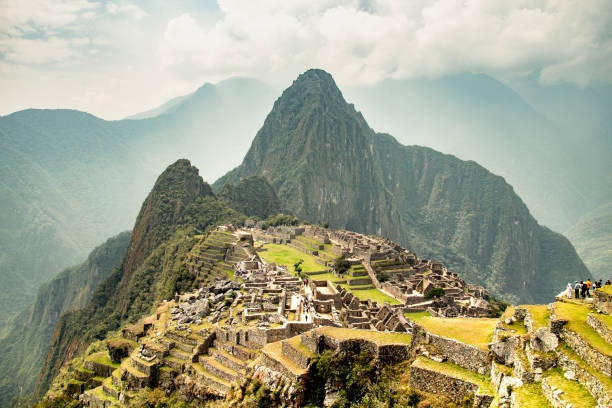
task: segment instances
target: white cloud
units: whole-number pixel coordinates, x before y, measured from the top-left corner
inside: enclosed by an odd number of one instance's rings
[[[599,81],[612,82],[612,2],[608,0],[369,0],[218,0],[218,8],[203,2],[172,2],[162,0],[0,0],[0,115],[25,107],[70,107],[88,111],[106,118],[120,118],[155,106],[174,96],[190,92],[205,82],[213,82],[237,75],[259,78],[283,87],[309,67],[320,67],[332,73],[341,86],[378,82],[383,79],[442,75],[463,71],[485,72],[500,78],[539,71],[544,84],[564,80],[584,85]]]
[[[127,15],[137,20],[141,20],[148,15],[143,9],[136,5],[132,4],[125,4],[119,5],[113,2],[107,2],[106,7],[107,11],[112,14],[117,14],[119,13]]]
[[[253,2],[249,0],[218,0],[224,17],[212,27],[201,26],[190,14],[184,14],[168,22],[159,53],[165,66],[186,77],[244,75],[286,80],[308,66],[318,66],[328,69],[343,83],[361,83],[376,82],[388,77],[434,76],[463,71],[481,71],[501,74],[515,71],[542,70],[542,81],[565,80],[583,84],[593,81],[612,81],[609,71],[602,70],[612,59],[609,28],[612,24],[612,4],[607,0],[580,2],[569,0],[546,1],[542,0],[525,1],[507,0],[489,1],[437,0],[433,1],[373,0],[366,9],[360,1],[298,1],[270,0]]]
[[[82,15],[86,13],[90,16],[94,16],[93,11],[99,7],[97,3],[86,0],[2,0],[0,3],[0,32],[13,35],[30,32],[38,30],[47,30],[61,28],[65,28],[71,24],[76,22]]]

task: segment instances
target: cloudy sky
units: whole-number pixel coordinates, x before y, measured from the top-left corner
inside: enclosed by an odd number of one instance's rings
[[[31,107],[60,107],[80,109],[107,119],[117,119],[157,106],[172,97],[190,92],[205,82],[215,82],[233,76],[256,77],[280,88],[309,67],[321,67],[332,73],[340,85],[372,84],[387,78],[429,77],[461,72],[485,72],[502,79],[537,73],[544,84],[566,81],[582,86],[612,82],[612,1],[608,0],[409,0],[142,0],[0,0],[0,115]]]

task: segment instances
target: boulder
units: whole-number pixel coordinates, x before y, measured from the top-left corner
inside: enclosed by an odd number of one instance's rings
[[[533,349],[542,352],[549,352],[553,351],[557,348],[559,343],[556,335],[552,333],[549,329],[545,327],[541,327],[534,332],[531,336],[530,344]]]

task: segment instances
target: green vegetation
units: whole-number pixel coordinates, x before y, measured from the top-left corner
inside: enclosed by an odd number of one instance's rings
[[[433,288],[425,297],[425,299],[438,298],[444,295],[444,289],[440,288]]]
[[[479,386],[480,392],[490,395],[494,395],[495,391],[489,377],[474,372],[449,362],[444,362],[440,363],[429,359],[425,357],[420,356],[413,362],[413,366],[438,372],[473,383]]]
[[[347,284],[341,284],[341,286],[350,291],[353,295],[362,300],[366,300],[370,299],[382,303],[387,302],[392,305],[395,304],[400,304],[400,302],[393,297],[389,296],[377,289],[373,289],[353,290],[354,286],[352,287]]]
[[[596,407],[597,403],[584,386],[577,381],[572,381],[565,378],[562,371],[557,367],[546,372],[545,375],[548,382],[553,386],[561,389],[564,393],[562,398],[571,403],[572,407],[581,408],[589,408]]]
[[[607,294],[612,295],[612,285],[604,285],[602,288],[598,289]]]
[[[576,362],[581,368],[585,370],[598,379],[598,380],[604,387],[609,394],[612,394],[612,378],[605,375],[600,371],[592,367],[592,365],[587,363],[566,344],[565,342],[561,341],[559,345],[559,351],[567,356]]]
[[[88,343],[95,339],[102,339],[111,331],[118,329],[122,325],[134,322],[145,314],[151,313],[153,307],[160,302],[173,296],[175,292],[183,292],[194,287],[196,278],[187,271],[185,263],[186,255],[197,241],[194,237],[221,223],[241,223],[245,217],[230,208],[214,196],[210,188],[200,177],[197,169],[186,160],[179,160],[162,173],[143,205],[132,234],[131,244],[120,266],[113,271],[108,278],[99,285],[85,308],[64,314],[58,323],[57,334],[50,346],[50,358],[46,360],[37,384],[36,394],[41,396],[61,366],[62,361],[83,351]]]
[[[36,297],[36,301],[20,314],[9,325],[6,336],[0,340],[0,350],[4,350],[0,363],[0,372],[13,374],[0,377],[0,406],[7,406],[13,395],[12,390],[21,386],[25,395],[33,390],[37,375],[41,368],[59,316],[64,312],[84,307],[89,300],[97,285],[110,275],[114,268],[119,264],[125,253],[130,239],[130,233],[126,232],[108,240],[103,244],[93,250],[85,262],[62,271],[57,277],[41,286]]]
[[[304,272],[312,272],[325,270],[327,268],[316,262],[316,257],[285,245],[273,244],[263,244],[263,250],[259,254],[267,263],[275,263],[278,265],[284,265],[289,268],[301,260],[303,261],[300,266]]]
[[[550,313],[548,309],[547,305],[525,305],[520,307],[526,307],[534,322],[534,331],[541,327],[548,327],[549,322],[550,318]]]
[[[367,234],[377,233],[408,247],[424,258],[441,260],[453,271],[459,271],[467,281],[482,284],[494,295],[515,303],[548,302],[577,276],[590,276],[588,271],[567,239],[537,223],[521,199],[505,181],[474,162],[468,162],[418,146],[402,146],[390,135],[374,133],[361,114],[346,102],[331,76],[322,70],[309,70],[303,74],[283,93],[268,116],[241,165],[215,182],[215,188],[219,190],[228,182],[236,183],[243,178],[253,175],[264,176],[275,189],[283,207],[301,219],[313,221],[324,217],[332,225]],[[534,276],[529,273],[534,270],[539,272]],[[333,204],[329,193],[333,191]]]
[[[523,408],[549,408],[551,407],[548,401],[542,392],[541,384],[537,382],[524,384],[522,387],[517,388],[513,390],[513,394],[516,402],[516,406]]]
[[[424,318],[425,317],[430,317],[431,315],[429,312],[425,311],[421,312],[412,312],[404,313],[405,317],[417,322]]]
[[[257,217],[263,220],[280,212],[280,202],[273,189],[264,177],[252,176],[242,180],[237,184],[227,183],[219,194],[219,198],[237,211],[249,216]]]
[[[350,262],[349,262],[343,257],[339,257],[335,259],[333,266],[334,270],[339,274],[342,275],[351,268]]]
[[[557,318],[569,321],[567,322],[566,328],[578,334],[588,343],[594,348],[598,350],[602,353],[608,356],[612,356],[612,346],[608,343],[593,329],[587,324],[586,319],[590,311],[589,306],[562,302],[556,302],[554,305],[555,314]]]
[[[332,327],[323,327],[316,329],[318,332],[323,333],[331,337],[343,340],[354,338],[364,338],[382,344],[392,344],[397,343],[406,344],[410,344],[412,336],[406,333],[386,332],[379,332],[366,330]]]
[[[497,319],[483,318],[450,318],[424,317],[417,323],[430,333],[445,337],[451,338],[474,346],[483,350],[488,350],[488,344],[492,339],[495,327],[498,321]]]

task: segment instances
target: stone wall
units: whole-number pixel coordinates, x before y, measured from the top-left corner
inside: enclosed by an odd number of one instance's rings
[[[607,376],[612,376],[612,358],[604,355],[589,345],[582,337],[575,333],[564,328],[561,333],[561,337],[580,357]]]
[[[603,292],[599,290],[593,292],[594,302],[596,307],[604,313],[608,314],[612,314],[612,295]]]
[[[415,325],[413,329],[412,346],[414,348],[421,344],[428,344],[434,347],[451,362],[467,369],[485,375],[489,373],[491,369],[491,359],[488,352],[455,340],[432,334],[426,332],[422,327]]]
[[[605,340],[610,344],[612,344],[612,330],[605,324],[592,315],[587,315],[587,324],[592,328]]]
[[[281,344],[282,350],[282,354],[284,355],[292,361],[299,367],[303,369],[307,369],[309,365],[311,360],[310,356],[307,355],[301,352],[297,349],[288,341],[283,341]]]
[[[337,352],[343,352],[358,353],[365,350],[372,354],[374,358],[382,362],[391,363],[403,361],[409,358],[411,346],[406,344],[392,344],[380,345],[373,341],[364,338],[344,339],[340,340],[320,333],[316,330],[301,335],[301,343],[309,349],[312,353],[319,354],[328,349]]]
[[[558,352],[558,366],[565,371],[570,371],[574,373],[577,379],[589,392],[598,402],[599,406],[612,406],[612,394],[608,394],[607,389],[597,378],[581,367],[577,362],[560,352]]]
[[[477,385],[457,378],[434,371],[414,366],[410,367],[410,387],[418,389],[422,391],[446,396],[457,403],[463,402],[464,398],[476,393],[478,389]],[[489,407],[494,397],[488,396],[490,398],[479,398],[477,403],[476,397],[474,407]]]

